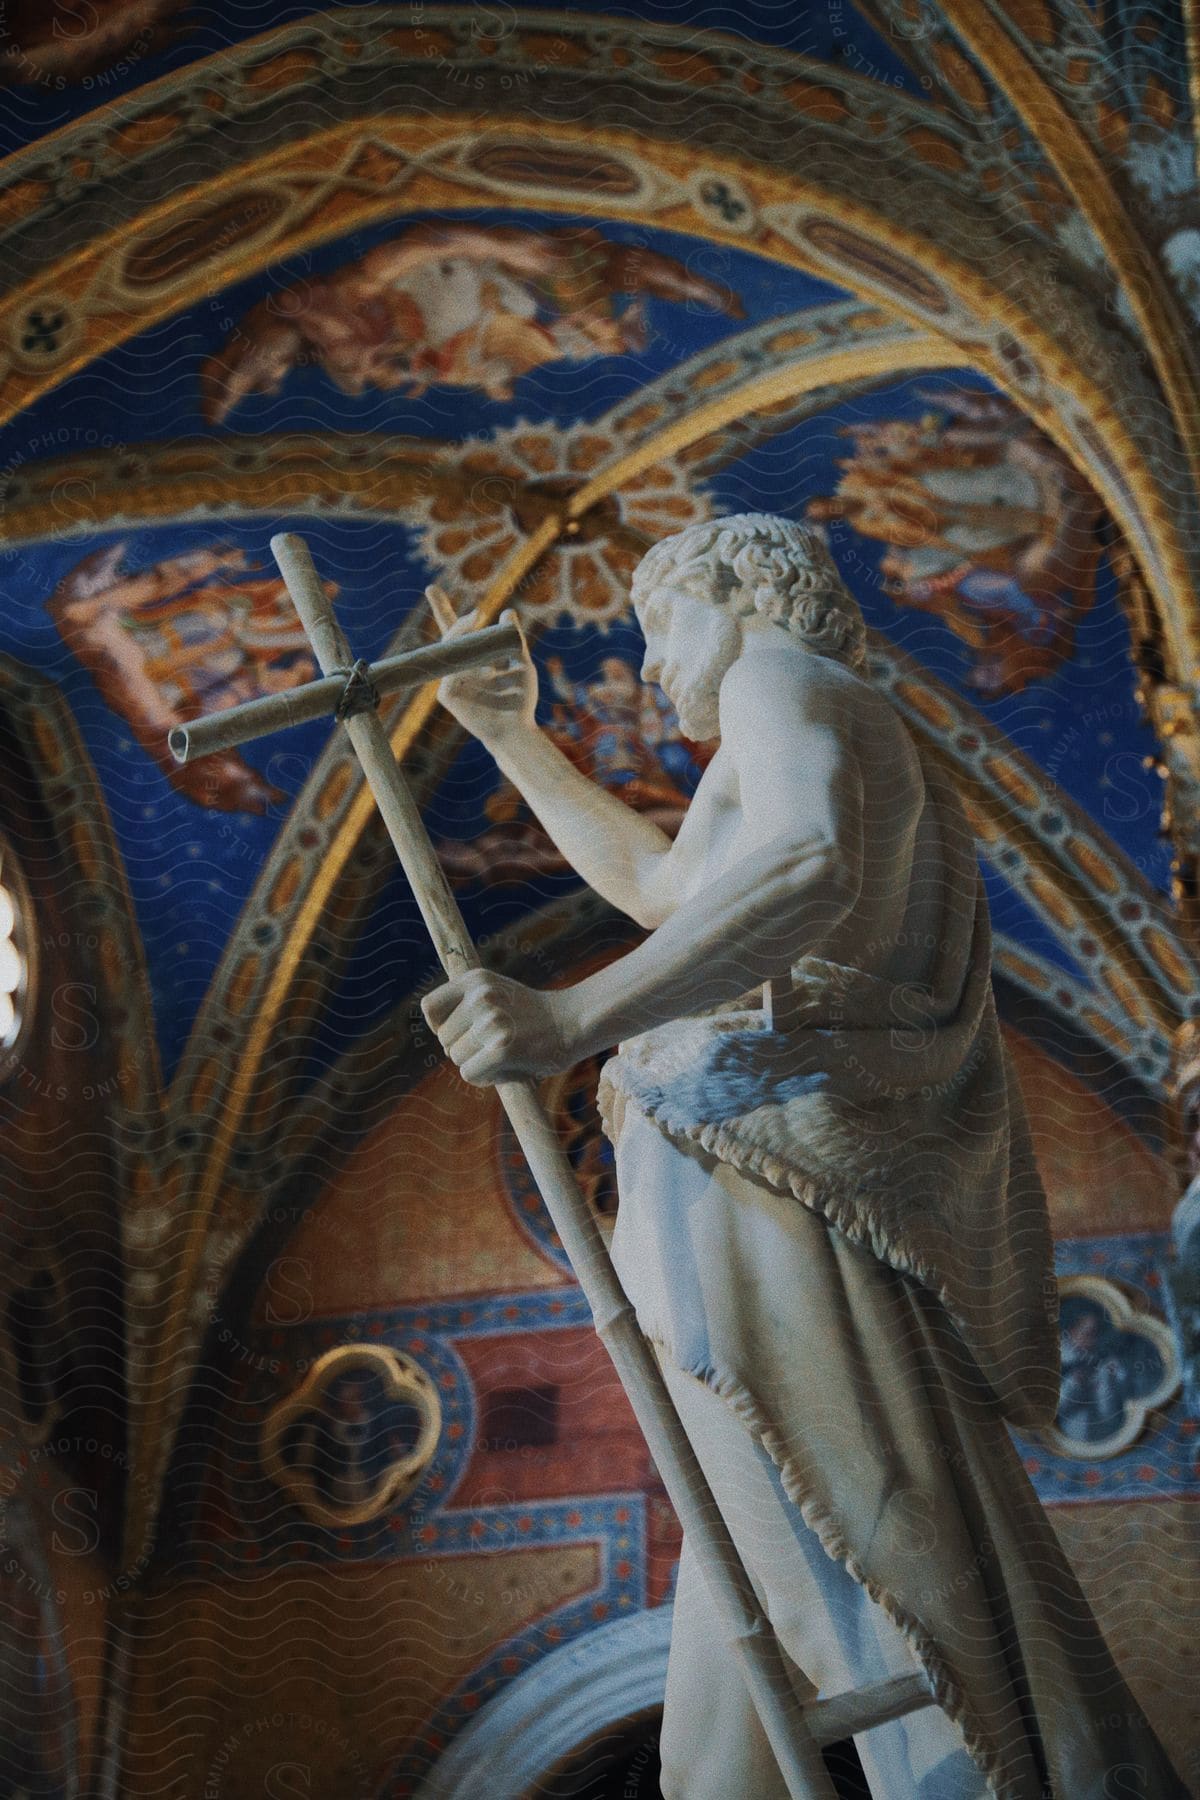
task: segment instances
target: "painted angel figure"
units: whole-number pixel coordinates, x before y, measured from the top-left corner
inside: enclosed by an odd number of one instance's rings
[[[195,766],[177,764],[166,742],[173,725],[310,681],[317,671],[307,639],[278,577],[260,574],[239,549],[207,546],[133,570],[126,567],[128,543],[123,540],[88,555],[62,578],[47,605],[64,640],[90,673],[104,702],[120,717],[176,790],[208,809],[262,813],[286,796],[233,750],[220,753]]]
[[[250,393],[278,393],[293,367],[316,363],[341,391],[355,396],[372,389],[417,396],[439,385],[475,389],[493,400],[509,400],[519,378],[550,363],[587,361],[646,348],[645,298],[651,295],[744,317],[741,301],[729,288],[695,274],[672,256],[611,241],[592,226],[545,231],[459,222],[421,222],[329,274],[279,289],[254,306],[200,372],[201,410],[207,422],[220,425]]]
[[[804,1696],[834,1694],[922,1668],[939,1704],[859,1735],[858,1753],[875,1800],[1103,1800],[1115,1791],[1171,1800],[1186,1793],[1118,1671],[1006,1432],[1051,1422],[1058,1398],[1057,1304],[1046,1206],[990,989],[990,922],[973,840],[955,791],[866,676],[864,620],[813,529],[755,513],[697,525],[656,545],[636,569],[631,598],[645,638],[644,680],[661,683],[688,738],[718,743],[674,841],[577,770],[535,724],[536,679],[529,660],[443,682],[442,703],[487,746],[579,874],[648,932],[638,948],[571,987],[543,993],[483,971],[449,982],[426,998],[425,1014],[464,1077],[475,1084],[549,1074],[618,1043],[600,1078],[600,1108],[615,1149],[618,1201],[612,1259]],[[662,1738],[665,1800],[785,1800],[786,1790],[685,1537],[675,1603]]]
[[[1064,1435],[1086,1442],[1099,1442],[1119,1431],[1125,1420],[1126,1397],[1133,1385],[1118,1356],[1105,1346],[1105,1320],[1098,1306],[1082,1309],[1062,1333],[1062,1381],[1057,1424]]]
[[[853,456],[843,460],[836,496],[810,503],[811,519],[841,519],[887,546],[879,568],[896,603],[936,614],[973,652],[966,683],[988,700],[1021,691],[1032,681],[1046,679],[1070,657],[1078,624],[1093,602],[1100,551],[1101,502],[1064,453],[1013,406],[1000,396],[950,392],[925,395],[937,408],[918,421],[890,419],[845,428],[855,447]]]

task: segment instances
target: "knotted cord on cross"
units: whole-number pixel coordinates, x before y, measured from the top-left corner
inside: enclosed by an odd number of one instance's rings
[[[335,710],[335,717],[339,723],[367,711],[373,711],[378,707],[381,695],[369,678],[369,662],[359,657],[348,672],[342,695]]]

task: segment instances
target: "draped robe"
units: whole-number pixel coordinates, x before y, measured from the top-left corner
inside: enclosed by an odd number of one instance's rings
[[[787,1028],[775,1029],[761,1009],[737,1002],[651,1030],[622,1045],[601,1073],[600,1114],[616,1149],[619,1207],[611,1252],[643,1331],[670,1366],[710,1387],[772,1461],[787,1497],[824,1548],[903,1635],[994,1794],[1005,1800],[1044,1800],[1047,1776],[1056,1800],[1107,1800],[1112,1792],[1175,1800],[1184,1790],[1118,1672],[1007,1435],[1006,1422],[1029,1430],[1054,1419],[1058,1390],[1057,1301],[1047,1212],[1014,1073],[1001,1038],[991,990],[989,914],[969,828],[948,778],[922,753],[928,803],[938,808],[945,862],[930,976],[916,987],[810,956],[795,966]]]

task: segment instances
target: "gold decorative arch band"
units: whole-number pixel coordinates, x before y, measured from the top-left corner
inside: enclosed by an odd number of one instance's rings
[[[1159,266],[1130,217],[1102,161],[1079,124],[988,0],[956,0],[952,15],[953,27],[1010,101],[1067,186],[1096,235],[1125,290],[1153,362],[1187,454],[1192,487],[1200,493],[1200,390],[1187,327]]]
[[[1183,0],[1183,12],[1187,60],[1188,88],[1191,105],[1193,138],[1196,146],[1196,173],[1200,179],[1200,9],[1197,5],[1197,0]]]
[[[1054,1016],[1086,1032],[1161,1100],[1169,1097],[1173,1070],[1172,1038],[1133,1028],[1125,1011],[1025,945],[999,932],[993,938],[993,963],[996,971],[1042,1004]]]

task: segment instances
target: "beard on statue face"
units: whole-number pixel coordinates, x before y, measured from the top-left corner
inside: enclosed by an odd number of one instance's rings
[[[728,667],[727,663],[717,668],[712,668],[685,686],[678,679],[661,684],[677,715],[682,735],[696,742],[704,742],[720,736],[719,697],[720,683]]]
[[[657,682],[677,713],[683,735],[700,743],[720,736],[718,701],[722,680],[742,648],[738,618],[726,606],[667,588],[658,588],[641,600],[636,608],[647,646],[641,671],[643,680]]]

